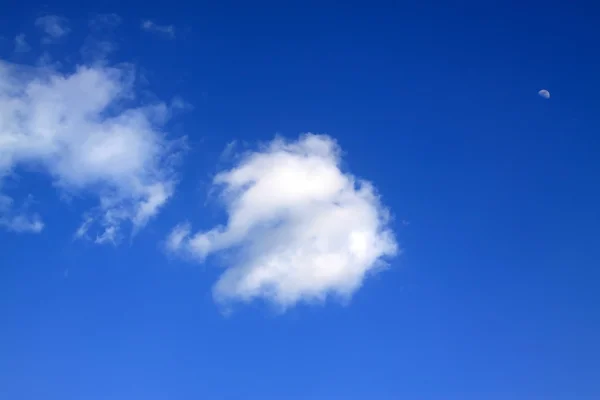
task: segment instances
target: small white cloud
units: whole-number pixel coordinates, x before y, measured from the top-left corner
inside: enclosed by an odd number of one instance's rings
[[[81,226],[75,234],[76,238],[88,237],[88,231],[98,225],[99,231],[94,234],[97,243],[117,242],[121,236],[121,226],[129,222],[134,233],[146,225],[149,219],[156,215],[172,195],[175,185],[173,162],[178,151],[177,141],[168,140],[161,128],[170,115],[170,108],[163,102],[142,106],[127,103],[136,97],[133,69],[123,66],[118,67],[100,66],[79,66],[71,73],[63,74],[48,68],[33,68],[0,62],[0,191],[2,187],[2,179],[17,168],[34,166],[52,178],[56,187],[67,193],[91,196],[98,198],[98,206],[87,213]],[[15,219],[5,200],[0,212],[1,224],[7,227],[11,221],[25,229],[27,225],[23,219]],[[40,225],[31,219],[31,230],[40,229]]]
[[[36,214],[29,214],[26,212],[27,202],[23,205],[21,210],[14,210],[13,205],[13,200],[7,196],[0,194],[0,226],[1,226],[10,231],[21,233],[39,233],[43,230],[44,225],[40,217]]]
[[[97,244],[101,244],[110,243],[114,245],[116,245],[119,239],[116,228],[115,226],[110,226],[106,228],[106,229],[102,234],[97,236],[95,240],[96,245]]]
[[[20,34],[15,37],[14,43],[15,41],[15,46],[14,51],[18,53],[28,52],[32,49],[31,48],[27,42],[26,39],[25,34]]]
[[[171,38],[175,38],[175,29],[173,25],[159,25],[154,22],[150,20],[144,20],[141,24],[142,30],[149,32],[153,32],[157,33],[162,34]]]
[[[44,43],[49,43],[57,40],[65,36],[70,33],[70,29],[67,25],[66,19],[58,16],[52,15],[47,15],[42,17],[36,18],[35,25],[44,32],[46,36],[43,40]]]
[[[44,229],[44,225],[38,215],[32,215],[19,214],[8,217],[4,216],[0,217],[0,225],[6,228],[7,230],[19,233],[39,233]]]
[[[189,223],[185,223],[179,225],[174,228],[168,237],[166,241],[166,249],[172,252],[176,252],[180,250],[184,241],[188,238],[191,229]]]
[[[289,307],[301,301],[321,301],[331,294],[347,299],[361,286],[366,276],[384,264],[382,259],[397,254],[397,245],[393,233],[388,226],[388,211],[381,203],[372,184],[340,170],[340,149],[334,140],[327,136],[308,134],[293,143],[278,138],[260,151],[245,155],[234,168],[217,174],[213,182],[219,190],[228,215],[228,224],[191,235],[187,224],[176,227],[166,242],[168,248],[201,261],[211,254],[229,250],[228,267],[214,287],[214,298],[221,303],[236,300],[248,301],[257,298],[263,298],[283,308]]]
[[[94,218],[90,217],[85,217],[83,222],[77,230],[74,236],[75,239],[88,238],[87,233],[90,228],[93,224],[94,222]]]

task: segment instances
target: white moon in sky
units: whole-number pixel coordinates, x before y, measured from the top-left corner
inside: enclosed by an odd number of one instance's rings
[[[539,91],[538,94],[545,99],[549,99],[550,97],[550,92],[547,90],[543,89]]]

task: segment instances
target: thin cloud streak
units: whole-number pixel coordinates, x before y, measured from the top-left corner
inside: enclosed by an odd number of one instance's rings
[[[170,38],[175,38],[175,29],[173,25],[160,25],[150,20],[144,20],[141,24],[141,29],[147,32],[152,32],[161,34],[166,36]]]

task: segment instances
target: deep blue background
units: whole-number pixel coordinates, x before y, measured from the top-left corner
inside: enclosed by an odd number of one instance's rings
[[[2,59],[32,64],[42,51],[32,21],[44,11],[68,17],[73,31],[66,41],[48,48],[57,60],[77,60],[90,17],[96,12],[116,12],[124,21],[113,37],[120,46],[113,60],[135,62],[149,82],[147,88],[164,100],[178,94],[195,108],[172,121],[171,131],[189,136],[191,147],[182,167],[182,184],[168,207],[130,244],[104,248],[70,240],[86,201],[63,204],[45,177],[25,173],[12,193],[34,193],[48,227],[41,235],[16,235],[0,231],[0,398],[9,400],[310,399],[596,399],[600,397],[600,261],[600,113],[599,6],[591,2],[421,2],[417,5],[399,2],[218,2],[189,4],[108,2],[98,6],[70,1],[50,6],[4,1],[0,18]],[[404,252],[387,271],[367,280],[350,305],[300,306],[279,317],[260,304],[239,307],[229,319],[220,314],[209,292],[220,271],[210,265],[189,265],[165,256],[159,246],[172,225],[189,218],[199,230],[222,221],[222,210],[206,201],[207,187],[225,144],[234,139],[251,143],[272,138],[276,132],[291,138],[304,131],[332,134],[346,152],[345,165],[355,174],[373,181],[396,216],[394,227]],[[176,26],[176,39],[168,40],[139,31],[141,18]],[[13,36],[25,31],[33,53],[11,55]],[[547,102],[536,94],[544,87],[553,94]]]

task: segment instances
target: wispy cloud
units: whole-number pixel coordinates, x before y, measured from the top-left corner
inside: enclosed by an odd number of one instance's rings
[[[97,14],[92,17],[89,22],[90,33],[86,38],[80,52],[85,61],[91,63],[106,63],[110,55],[114,53],[118,48],[117,41],[114,35],[122,21],[121,17],[116,14]]]
[[[112,13],[107,14],[98,14],[91,18],[89,22],[89,26],[91,30],[96,31],[109,30],[113,29],[117,27],[122,23],[122,19],[119,15]]]
[[[1,226],[10,231],[21,233],[39,233],[43,230],[44,225],[39,215],[28,213],[26,209],[27,205],[20,207],[22,209],[15,209],[13,205],[13,200],[7,196],[0,194],[0,226]]]
[[[122,235],[122,226],[125,222],[131,225],[134,232],[142,228],[164,205],[172,195],[175,185],[173,158],[178,150],[177,141],[168,140],[161,128],[170,116],[170,108],[164,101],[142,106],[131,103],[135,97],[135,76],[132,68],[125,66],[79,66],[71,73],[63,74],[49,68],[33,68],[0,62],[0,189],[2,189],[2,178],[17,168],[34,165],[54,180],[55,186],[64,192],[92,196],[98,198],[98,206],[88,213],[76,235],[84,238],[91,229],[97,229],[95,236],[98,243],[117,242]],[[41,229],[41,220],[32,214],[26,219],[16,217],[5,193],[4,208],[0,208],[0,223],[14,230]]]
[[[42,30],[46,35],[43,39],[43,43],[49,43],[57,40],[69,34],[70,33],[70,29],[67,25],[66,19],[55,15],[46,15],[36,19],[35,24],[38,28]]]
[[[84,44],[80,50],[83,59],[91,63],[103,63],[107,62],[108,57],[116,51],[118,47],[116,43],[110,40],[103,40],[95,38],[90,36],[85,40]]]
[[[227,269],[213,288],[215,299],[221,303],[236,300],[248,301],[255,298],[263,298],[285,309],[301,301],[321,301],[331,294],[347,299],[360,287],[366,276],[384,265],[382,259],[397,254],[397,245],[393,233],[388,226],[388,211],[381,203],[373,185],[340,170],[341,150],[335,141],[328,136],[307,134],[292,142],[278,138],[258,152],[245,154],[232,169],[216,174],[214,182],[228,214],[227,226],[218,226],[208,231],[192,234],[189,223],[178,225],[167,239],[166,246],[170,251],[203,261],[209,254],[227,252]]]
[[[14,44],[15,44],[14,51],[18,53],[29,52],[31,49],[30,45],[27,43],[25,34],[19,34],[15,37]]]
[[[153,32],[161,34],[166,36],[170,38],[175,38],[175,29],[173,25],[160,25],[150,20],[144,20],[141,24],[141,29],[148,32]]]

